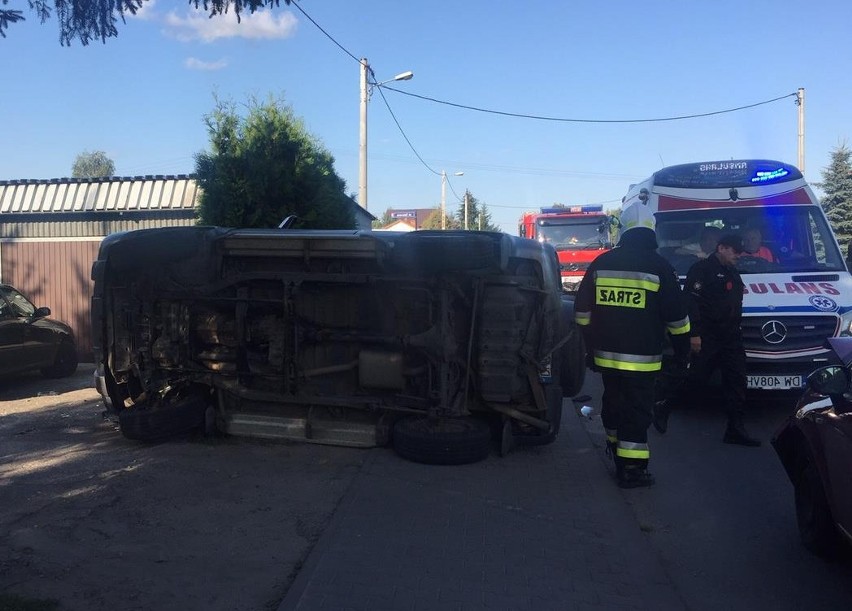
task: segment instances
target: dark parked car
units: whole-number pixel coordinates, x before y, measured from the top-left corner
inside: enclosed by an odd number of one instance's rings
[[[76,371],[78,359],[74,334],[67,324],[48,318],[52,311],[46,307],[36,308],[27,298],[14,288],[8,285],[0,285],[0,375],[4,376],[39,369],[46,377],[63,377],[71,375]]]
[[[93,272],[92,321],[99,390],[118,417],[122,433],[132,439],[154,439],[197,427],[228,433],[357,446],[392,444],[402,456],[419,462],[462,463],[485,458],[494,436],[505,450],[516,442],[549,443],[559,431],[563,397],[579,393],[584,374],[583,345],[572,320],[573,303],[562,296],[557,256],[552,247],[502,233],[452,231],[400,233],[355,231],[261,230],[189,227],[145,230],[113,235],[103,241]]]
[[[802,541],[812,551],[824,557],[833,558],[848,556],[852,539],[852,370],[852,336],[827,340],[843,365],[822,367],[809,375],[803,396],[799,400],[795,413],[782,425],[772,442],[794,486],[797,521]]]

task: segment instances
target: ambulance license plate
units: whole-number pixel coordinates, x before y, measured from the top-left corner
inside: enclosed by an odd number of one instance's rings
[[[797,389],[801,388],[803,383],[801,375],[749,375],[747,378],[747,388],[752,389]]]

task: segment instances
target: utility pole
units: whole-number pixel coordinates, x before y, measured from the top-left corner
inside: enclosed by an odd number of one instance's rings
[[[364,210],[368,210],[367,187],[367,118],[368,88],[368,75],[369,65],[366,58],[360,59],[360,106],[359,161],[359,188],[358,203]]]
[[[468,192],[466,189],[464,196],[464,229],[468,231]]]
[[[446,171],[442,169],[441,178],[442,178],[441,185],[441,229],[446,231],[446,214],[445,210],[446,196]]]
[[[378,82],[374,79],[370,80],[372,71],[366,58],[360,58],[360,83],[359,160],[359,183],[358,204],[368,211],[367,161],[367,108],[372,87],[379,87],[384,84],[395,81],[409,80],[414,76],[412,71],[403,72],[386,81]]]
[[[804,175],[805,169],[804,136],[804,88],[798,88],[796,103],[798,107],[798,160],[797,162],[798,168]]]

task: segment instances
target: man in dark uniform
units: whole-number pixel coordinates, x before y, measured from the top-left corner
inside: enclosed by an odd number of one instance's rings
[[[735,266],[739,256],[743,251],[743,241],[740,236],[729,234],[720,239],[712,256],[693,264],[688,272],[684,288],[687,297],[691,325],[690,348],[694,356],[693,365],[693,377],[697,380],[707,380],[714,371],[721,370],[722,388],[728,425],[722,440],[726,443],[755,447],[762,445],[759,441],[750,436],[744,427],[743,416],[747,383],[745,353],[741,331],[742,305],[744,284]]]
[[[652,419],[655,380],[661,368],[663,341],[666,329],[671,334],[673,347],[678,355],[688,355],[689,319],[676,274],[671,265],[658,254],[653,215],[643,202],[626,207],[621,216],[622,234],[618,246],[595,259],[590,265],[578,289],[575,304],[575,317],[583,332],[592,367],[601,372],[604,387],[601,417],[606,430],[608,450],[614,458],[619,486],[626,488],[649,486],[655,481],[647,469],[650,454],[647,439],[647,431]]]

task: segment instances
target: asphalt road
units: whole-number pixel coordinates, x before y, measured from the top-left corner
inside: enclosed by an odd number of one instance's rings
[[[201,610],[254,611],[276,608],[368,456],[368,451],[310,444],[275,443],[239,438],[205,438],[196,434],[149,445],[124,439],[113,421],[102,417],[103,406],[92,386],[92,364],[81,364],[75,376],[49,381],[36,374],[0,380],[0,609],[60,609],[64,611],[188,611]],[[42,602],[28,606],[11,606],[12,595]]]
[[[690,609],[697,611],[722,609],[835,610],[852,608],[852,562],[841,565],[826,563],[801,547],[796,526],[792,487],[769,441],[776,429],[793,408],[790,397],[780,401],[750,401],[746,419],[747,429],[764,442],[759,449],[722,444],[725,418],[714,404],[681,409],[671,415],[667,433],[661,436],[651,427],[649,434],[652,456],[650,468],[658,482],[652,489],[623,491],[641,527]],[[583,392],[592,398],[586,402],[599,410],[602,386],[599,375],[589,372]],[[604,433],[598,415],[585,423],[597,445],[604,446]]]

